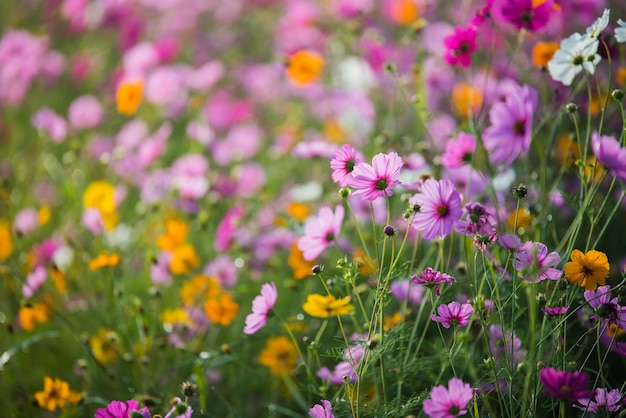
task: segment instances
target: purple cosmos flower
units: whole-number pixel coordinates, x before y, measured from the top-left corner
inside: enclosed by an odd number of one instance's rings
[[[626,307],[619,306],[617,297],[611,298],[611,285],[607,285],[603,286],[599,286],[596,290],[585,291],[584,294],[585,299],[590,305],[596,313],[589,318],[595,319],[602,318],[602,329],[606,326],[607,322],[611,324],[615,324],[622,329],[626,329]]]
[[[421,277],[416,275],[412,276],[411,280],[415,283],[422,284],[426,286],[431,288],[435,287],[435,292],[437,296],[440,296],[439,284],[444,283],[450,285],[456,280],[451,276],[447,274],[436,271],[429,267],[422,272]]]
[[[318,370],[316,374],[319,378],[328,382],[334,385],[339,385],[356,382],[357,377],[355,369],[350,362],[346,361],[342,361],[336,365],[332,373],[328,367],[323,367]]]
[[[515,267],[524,279],[530,282],[537,282],[545,280],[557,280],[561,277],[562,270],[551,267],[556,266],[561,260],[560,256],[555,252],[548,253],[547,248],[544,244],[537,242],[529,242],[520,247],[517,256]]]
[[[581,398],[588,399],[594,395],[594,392],[585,389],[588,383],[588,375],[581,371],[572,372],[564,371],[558,371],[551,367],[547,367],[540,370],[539,375],[540,382],[544,385],[543,391],[547,395],[553,398],[569,401],[575,401]]]
[[[151,416],[147,407],[139,408],[139,403],[134,400],[129,400],[125,402],[117,401],[113,401],[104,408],[99,408],[95,413],[94,418],[130,418],[131,412],[136,411],[142,414],[144,418],[150,418]]]
[[[444,238],[451,233],[454,222],[461,218],[462,213],[461,204],[461,199],[452,182],[448,180],[440,180],[428,179],[423,183],[421,192],[410,199],[411,205],[419,205],[420,210],[415,214],[412,225],[416,229],[423,232],[423,239],[430,240],[437,238]]]
[[[363,195],[364,199],[372,201],[381,196],[391,196],[393,188],[399,184],[398,178],[403,164],[402,160],[395,151],[388,154],[380,153],[373,157],[371,165],[363,162],[355,166],[351,176],[349,178],[348,185],[354,189],[354,195]]]
[[[409,304],[414,305],[420,305],[424,300],[423,294],[425,289],[424,286],[418,285],[413,283],[409,280],[398,280],[391,283],[390,288],[390,292],[397,300],[401,302],[408,301]]]
[[[532,0],[504,0],[500,9],[501,14],[504,19],[515,26],[517,30],[525,29],[531,32],[535,32],[545,27],[549,22],[553,9],[554,4],[553,0],[549,0],[541,2],[537,2]]]
[[[528,86],[517,86],[509,92],[504,101],[495,103],[491,108],[489,113],[490,125],[484,132],[483,141],[493,164],[509,165],[518,157],[526,154],[530,146],[532,135],[532,123],[534,112],[538,103],[537,91],[533,88]]]
[[[484,206],[479,203],[473,202],[465,206],[464,211],[466,214],[465,219],[460,219],[454,222],[454,227],[457,232],[462,233],[467,236],[472,236],[477,234],[483,236],[491,236],[495,231],[493,224],[493,220],[491,215]]]
[[[597,160],[603,165],[612,171],[617,178],[626,182],[626,148],[622,148],[618,142],[612,136],[603,136],[594,131],[591,137],[591,145]]]
[[[252,313],[246,317],[245,322],[244,333],[250,335],[255,333],[259,330],[264,327],[275,304],[277,297],[277,292],[275,283],[267,283],[262,286],[260,295],[256,296],[252,302]]]
[[[468,324],[473,313],[473,306],[467,303],[461,304],[455,301],[448,304],[441,304],[437,309],[438,315],[431,314],[431,319],[442,324],[444,328],[449,328],[451,325],[456,326],[464,326]]]
[[[555,307],[544,307],[543,310],[544,313],[549,316],[561,316],[565,315],[568,311],[569,310],[569,306],[559,306]]]
[[[344,214],[344,207],[339,205],[335,209],[334,214],[330,207],[326,206],[320,208],[318,212],[317,217],[307,222],[304,227],[304,236],[298,240],[298,248],[302,251],[304,260],[311,260],[315,259],[329,246],[335,241],[340,232]]]
[[[28,298],[32,297],[37,290],[45,283],[47,276],[45,267],[41,266],[36,266],[34,270],[27,275],[26,281],[22,287],[23,297]]]
[[[455,140],[447,141],[445,153],[442,155],[440,160],[442,165],[447,168],[456,168],[471,162],[476,148],[476,140],[474,136],[468,133],[460,132]]]
[[[468,403],[473,399],[473,392],[469,384],[465,383],[460,379],[456,378],[451,378],[448,383],[448,388],[442,385],[434,387],[431,391],[429,399],[424,401],[424,412],[431,418],[450,418],[463,415],[468,412],[467,407]]]
[[[44,107],[37,112],[33,117],[31,123],[37,129],[46,133],[51,140],[57,143],[63,142],[67,135],[68,128],[65,119],[48,108]]]
[[[526,357],[527,351],[521,348],[521,341],[514,332],[504,332],[500,326],[494,325],[490,325],[489,330],[489,345],[491,354],[493,355],[498,362],[506,364],[513,370],[519,362]]]
[[[342,187],[346,187],[348,184],[349,178],[354,169],[354,167],[360,163],[361,159],[356,149],[349,144],[345,144],[336,151],[330,162],[330,166],[333,171],[332,176],[333,181]]]
[[[321,405],[315,405],[309,410],[309,414],[311,418],[334,418],[334,414],[332,412],[332,408],[331,403],[327,400],[321,400]]]
[[[573,406],[581,410],[602,414],[604,412],[614,412],[621,409],[621,401],[623,396],[619,389],[615,389],[608,391],[604,388],[599,388],[595,390],[595,399],[593,400],[586,398],[579,398],[578,401],[581,405],[574,404]]]
[[[447,63],[451,65],[458,65],[462,67],[468,67],[471,63],[472,54],[477,48],[476,42],[477,30],[473,25],[466,28],[460,27],[456,27],[454,33],[448,36],[444,40],[444,44],[446,48],[446,52],[444,58]]]

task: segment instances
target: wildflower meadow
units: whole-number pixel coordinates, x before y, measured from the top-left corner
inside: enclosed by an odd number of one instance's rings
[[[0,403],[3,417],[173,418],[210,417],[413,418],[626,417],[626,1],[611,0],[1,0],[0,5]]]

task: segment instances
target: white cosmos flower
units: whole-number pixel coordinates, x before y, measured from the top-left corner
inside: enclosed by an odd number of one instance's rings
[[[618,43],[621,43],[626,42],[626,22],[621,19],[620,18],[617,22],[620,27],[615,28],[615,38]]]
[[[608,26],[610,15],[610,9],[605,9],[602,16],[596,20],[593,24],[586,29],[586,34],[592,39],[598,39],[602,31]]]
[[[552,78],[568,86],[572,83],[574,77],[584,69],[590,74],[594,74],[595,68],[602,58],[597,53],[599,45],[599,40],[575,33],[561,41],[560,48],[556,52],[551,60],[548,64],[548,70]]]

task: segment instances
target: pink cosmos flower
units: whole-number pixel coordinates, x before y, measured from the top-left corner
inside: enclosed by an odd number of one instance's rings
[[[431,391],[429,399],[424,401],[424,412],[431,418],[451,418],[463,415],[468,412],[467,406],[473,398],[473,392],[469,384],[465,383],[460,379],[456,378],[451,378],[448,383],[448,388],[442,385],[434,387]]]
[[[348,185],[353,188],[355,195],[363,195],[364,199],[372,201],[381,196],[390,196],[393,194],[391,190],[400,183],[398,179],[403,163],[401,158],[394,152],[387,154],[380,153],[373,157],[371,165],[363,162],[355,166],[351,176],[348,181]]]
[[[574,404],[573,406],[581,410],[601,414],[605,411],[614,412],[621,409],[621,403],[623,396],[619,389],[615,389],[608,391],[604,388],[599,388],[595,390],[595,396],[594,400],[587,398],[579,398],[578,401],[581,405]]]
[[[468,67],[471,63],[472,54],[477,48],[476,42],[477,30],[475,27],[471,26],[466,28],[460,27],[456,27],[454,33],[448,36],[444,40],[444,44],[447,50],[444,58],[447,63],[451,65],[458,65],[464,68]]]
[[[304,260],[312,260],[317,258],[326,248],[332,244],[339,235],[344,216],[344,210],[343,206],[337,205],[334,212],[327,206],[321,207],[318,212],[317,217],[307,222],[304,227],[304,236],[298,240],[298,247],[303,253]]]
[[[453,277],[447,274],[436,271],[429,267],[428,267],[422,272],[421,277],[416,275],[412,276],[411,279],[412,282],[425,285],[426,287],[435,288],[435,292],[438,297],[440,294],[439,284],[444,283],[450,285],[457,280]]]
[[[544,244],[537,242],[528,242],[520,247],[518,251],[515,266],[525,280],[532,282],[537,282],[545,280],[558,280],[563,270],[552,268],[560,263],[561,258],[557,252],[552,252],[548,253],[547,248]]]
[[[242,205],[238,205],[229,210],[218,226],[216,231],[216,235],[214,243],[215,249],[218,251],[225,251],[229,249],[231,244],[235,237],[237,225],[244,215],[244,208]]]
[[[591,137],[591,143],[592,149],[598,161],[603,165],[612,171],[615,176],[622,181],[626,182],[626,148],[621,147],[617,140],[610,136],[603,136],[594,131]]]
[[[517,364],[525,358],[528,351],[522,348],[522,341],[518,338],[514,332],[504,331],[501,326],[495,325],[490,325],[488,338],[489,340],[489,350],[499,364],[507,364],[509,368],[514,369],[517,365]]]
[[[321,400],[321,405],[315,405],[309,410],[309,414],[311,418],[334,418],[334,414],[332,412],[332,408],[331,403],[327,400]]]
[[[538,2],[531,0],[503,0],[499,10],[502,18],[515,26],[517,30],[525,29],[531,32],[535,32],[545,27],[548,23],[551,17],[554,5],[553,0],[547,0],[542,2]]]
[[[538,94],[534,88],[528,86],[516,87],[506,97],[504,101],[495,103],[489,111],[490,126],[486,129],[483,135],[483,142],[493,164],[510,165],[517,157],[527,154],[532,138],[532,123],[534,112],[538,103]]]
[[[348,184],[349,178],[354,169],[355,166],[362,162],[355,148],[348,144],[345,144],[336,151],[330,162],[330,166],[333,171],[332,176],[332,180],[337,183],[342,187],[346,187]]]
[[[585,372],[579,371],[574,372],[562,371],[558,371],[551,367],[547,367],[540,370],[539,375],[540,382],[544,385],[543,390],[545,394],[553,398],[569,401],[575,401],[579,399],[590,399],[595,393],[585,389],[588,383],[588,376]]]
[[[328,367],[323,367],[318,370],[316,374],[319,378],[328,382],[334,385],[341,385],[356,382],[357,378],[356,371],[354,367],[350,362],[346,361],[342,361],[336,365],[332,372]]]
[[[252,312],[246,317],[245,322],[244,333],[250,335],[255,333],[259,330],[264,327],[275,304],[277,297],[277,292],[275,283],[267,283],[262,286],[260,295],[256,296],[252,302]]]
[[[390,292],[397,300],[401,302],[408,301],[409,304],[414,305],[421,305],[425,298],[424,295],[425,287],[421,285],[415,283],[409,280],[404,279],[402,280],[397,280],[392,282],[390,286]]]
[[[569,310],[569,306],[558,306],[554,307],[544,307],[543,310],[544,313],[549,316],[561,316],[565,315],[568,311]]]
[[[144,418],[150,418],[151,416],[147,407],[139,408],[139,403],[134,400],[129,400],[124,402],[120,401],[113,401],[104,408],[99,408],[95,413],[94,418],[129,418],[132,412],[138,412],[142,414]]]
[[[37,266],[26,278],[26,283],[23,285],[22,290],[23,295],[25,298],[29,298],[33,296],[36,291],[45,283],[47,276],[45,267],[41,266]]]
[[[14,230],[20,235],[24,235],[36,229],[39,224],[38,213],[34,208],[24,208],[17,213],[14,220],[13,225]]]
[[[460,132],[455,140],[448,141],[445,152],[440,159],[442,165],[447,168],[456,168],[471,162],[476,148],[476,141],[474,136],[468,133]]]
[[[67,129],[68,131],[66,120],[48,108],[44,107],[37,112],[33,117],[31,122],[34,127],[39,130],[45,132],[48,137],[53,141],[57,143],[63,142],[67,135]]]
[[[456,231],[462,233],[467,236],[472,236],[476,234],[483,236],[490,236],[497,230],[495,230],[493,218],[486,208],[479,203],[473,202],[466,205],[464,209],[466,216],[464,220],[458,220],[454,222],[454,227]]]
[[[422,191],[410,199],[411,205],[418,205],[420,209],[415,215],[413,221],[412,226],[419,231],[423,232],[423,239],[430,240],[437,238],[444,238],[451,233],[455,221],[461,218],[463,212],[461,208],[461,199],[453,184],[448,180],[441,180],[427,179],[422,186]]]
[[[452,325],[455,326],[464,326],[468,324],[473,313],[473,306],[467,303],[461,304],[455,301],[448,304],[441,304],[437,309],[438,315],[432,314],[430,318],[434,321],[441,323],[444,328],[448,328]]]
[[[93,128],[99,125],[102,121],[104,113],[102,106],[96,97],[92,95],[85,95],[80,97],[79,97],[72,102],[68,110],[68,119],[71,126],[77,129],[84,129]]]

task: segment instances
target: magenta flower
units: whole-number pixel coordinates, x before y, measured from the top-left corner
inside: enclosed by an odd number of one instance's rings
[[[431,391],[429,399],[424,401],[424,412],[431,418],[450,418],[463,415],[468,412],[467,405],[473,398],[473,392],[469,384],[465,383],[460,379],[456,378],[451,378],[448,383],[448,388],[442,385],[434,387]]]
[[[346,187],[348,184],[349,178],[354,169],[361,161],[357,153],[357,150],[348,144],[345,144],[336,151],[330,162],[330,166],[333,171],[332,176],[333,181],[342,187]]]
[[[275,304],[277,297],[277,292],[275,283],[265,283],[261,289],[260,295],[256,296],[252,302],[252,312],[246,317],[245,322],[244,333],[250,335],[255,333],[259,330],[264,327]]]
[[[349,177],[348,184],[354,190],[354,195],[363,195],[364,199],[372,201],[381,196],[390,196],[393,194],[391,190],[400,183],[398,179],[403,163],[401,158],[394,152],[387,154],[380,153],[373,157],[371,165],[363,162],[355,166],[351,176]]]
[[[569,306],[558,306],[554,307],[544,307],[543,310],[544,313],[549,316],[561,316],[565,315],[568,311],[569,310]]]
[[[557,252],[552,252],[548,253],[547,248],[544,244],[537,242],[528,242],[520,247],[518,251],[515,267],[524,279],[530,282],[537,282],[545,280],[557,280],[561,277],[562,270],[552,267],[559,264],[561,259]]]
[[[228,250],[236,234],[238,225],[244,215],[245,211],[243,205],[237,205],[229,210],[217,227],[214,245],[216,250],[222,252]]]
[[[593,400],[586,397],[584,398],[579,398],[578,401],[581,405],[573,404],[574,407],[584,411],[595,412],[593,413],[603,414],[603,412],[614,412],[621,409],[621,401],[623,396],[619,389],[615,389],[608,391],[602,387],[595,390],[595,399]]]
[[[460,27],[456,27],[454,33],[448,36],[444,40],[444,44],[446,48],[446,52],[444,58],[447,63],[451,65],[458,65],[462,67],[468,67],[471,63],[472,54],[477,48],[476,42],[477,30],[475,27],[471,26],[466,28]]]
[[[554,4],[553,0],[549,0],[541,2],[537,2],[532,0],[504,0],[502,4],[500,11],[504,19],[515,26],[517,30],[525,29],[532,32],[536,32],[545,27],[549,22],[553,9]],[[539,4],[535,6],[536,2]]]
[[[547,367],[540,370],[539,375],[540,382],[544,385],[543,390],[545,394],[553,398],[569,401],[575,401],[581,398],[591,398],[595,392],[584,389],[588,383],[588,375],[581,371],[572,372],[564,371],[558,371],[551,367]]]
[[[533,88],[528,86],[514,86],[509,92],[503,101],[495,103],[489,111],[490,126],[486,129],[483,135],[483,142],[493,164],[510,165],[517,157],[527,154],[532,138],[532,123],[534,112],[538,103],[537,91]]]
[[[441,323],[444,328],[448,328],[451,326],[464,326],[468,324],[473,313],[473,307],[468,303],[460,304],[455,301],[448,304],[441,304],[437,309],[438,315],[431,314],[431,320]]]
[[[618,142],[612,136],[601,136],[595,130],[591,137],[591,143],[592,149],[598,161],[607,168],[611,170],[615,176],[620,180],[626,182],[626,148],[622,148]]]
[[[421,277],[416,275],[412,276],[411,279],[414,283],[422,284],[430,288],[434,288],[437,296],[440,296],[439,284],[444,283],[450,285],[455,281],[455,278],[447,274],[436,271],[429,267],[422,272]]]
[[[150,418],[151,416],[147,407],[139,408],[139,403],[134,400],[129,400],[125,402],[117,401],[113,401],[104,408],[99,408],[95,413],[94,418],[130,418],[132,412],[136,411],[142,414],[144,418]]]
[[[309,414],[311,418],[334,418],[334,414],[332,412],[332,408],[331,403],[327,400],[321,400],[321,405],[315,405],[309,410]]]
[[[471,162],[476,148],[476,141],[474,136],[468,133],[460,132],[455,140],[448,141],[445,152],[440,159],[442,165],[447,168],[456,168]]]
[[[412,225],[416,229],[423,232],[423,239],[430,240],[437,238],[444,238],[451,233],[455,221],[461,218],[462,213],[461,204],[461,199],[452,182],[448,180],[440,180],[428,179],[423,183],[421,192],[409,200],[412,205],[419,205],[420,210],[415,214]]]
[[[317,217],[307,222],[304,227],[304,236],[298,240],[298,247],[302,252],[305,260],[312,260],[316,258],[328,247],[333,244],[340,232],[344,216],[344,210],[343,206],[338,205],[333,213],[331,208],[327,206],[321,207],[318,212]]]

